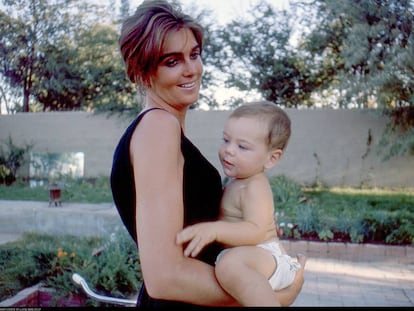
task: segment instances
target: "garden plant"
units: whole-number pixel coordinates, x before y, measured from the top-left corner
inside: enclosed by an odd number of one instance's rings
[[[82,290],[73,283],[71,277],[74,272],[80,273],[97,293],[113,297],[126,298],[136,295],[141,281],[139,255],[136,246],[125,230],[120,229],[104,238],[65,236],[52,236],[35,233],[27,233],[20,240],[0,245],[0,301],[15,295],[18,291],[41,282],[47,287],[56,289],[56,300],[65,296],[75,294],[83,295]],[[344,242],[351,243],[372,243],[402,245],[414,245],[414,194],[413,190],[353,189],[326,188],[319,186],[305,187],[282,175],[271,179],[277,219],[284,232],[283,239]],[[62,195],[67,201],[83,203],[106,203],[112,201],[108,178],[104,177],[93,180],[77,179],[61,176],[64,187]],[[44,187],[29,188],[28,184],[20,181],[10,186],[0,185],[0,200],[24,200],[47,201],[48,197]],[[87,299],[86,304],[92,306],[101,306],[104,304]]]

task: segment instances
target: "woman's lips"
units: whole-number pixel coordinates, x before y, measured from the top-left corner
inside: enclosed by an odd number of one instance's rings
[[[196,84],[195,82],[190,82],[192,83],[180,84],[179,87],[187,89],[189,89],[193,88]]]

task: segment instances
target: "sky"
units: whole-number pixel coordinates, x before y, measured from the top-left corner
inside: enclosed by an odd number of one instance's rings
[[[213,14],[216,18],[217,23],[224,24],[228,22],[237,16],[241,16],[246,12],[258,2],[257,0],[179,0],[180,3],[182,3],[184,9],[193,5],[203,8],[211,9]],[[266,0],[277,7],[284,8],[288,8],[289,4],[289,0]],[[143,0],[130,0],[130,5],[132,9],[139,5]]]

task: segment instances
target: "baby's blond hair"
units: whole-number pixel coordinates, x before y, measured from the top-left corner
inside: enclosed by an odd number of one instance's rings
[[[278,149],[285,150],[291,134],[291,122],[289,117],[286,112],[275,104],[268,102],[254,102],[256,103],[245,104],[236,108],[230,115],[229,118],[251,117],[258,118],[262,121],[268,123],[268,133],[266,141],[268,145],[269,149]]]

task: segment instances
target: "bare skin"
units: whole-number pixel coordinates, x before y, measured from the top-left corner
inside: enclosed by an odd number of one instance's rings
[[[272,254],[268,251],[255,245],[271,241],[279,245],[274,215],[274,208],[272,191],[264,170],[272,167],[278,163],[283,152],[279,149],[269,149],[265,143],[267,127],[261,126],[258,120],[251,118],[229,118],[224,130],[224,141],[219,153],[224,172],[231,180],[225,187],[221,203],[221,215],[218,221],[195,224],[182,230],[177,236],[177,244],[189,243],[185,246],[184,255],[195,258],[206,245],[215,241],[221,242],[229,248],[216,263],[216,276],[221,286],[235,298],[242,306],[278,306],[287,305],[295,301],[287,296],[288,291],[281,294],[273,290],[268,281],[276,269],[277,264]],[[297,260],[302,265],[297,274],[299,278],[303,278],[303,271],[306,260],[305,255],[298,255]],[[279,246],[282,254],[286,254],[284,248]],[[293,289],[298,288],[294,281]]]

